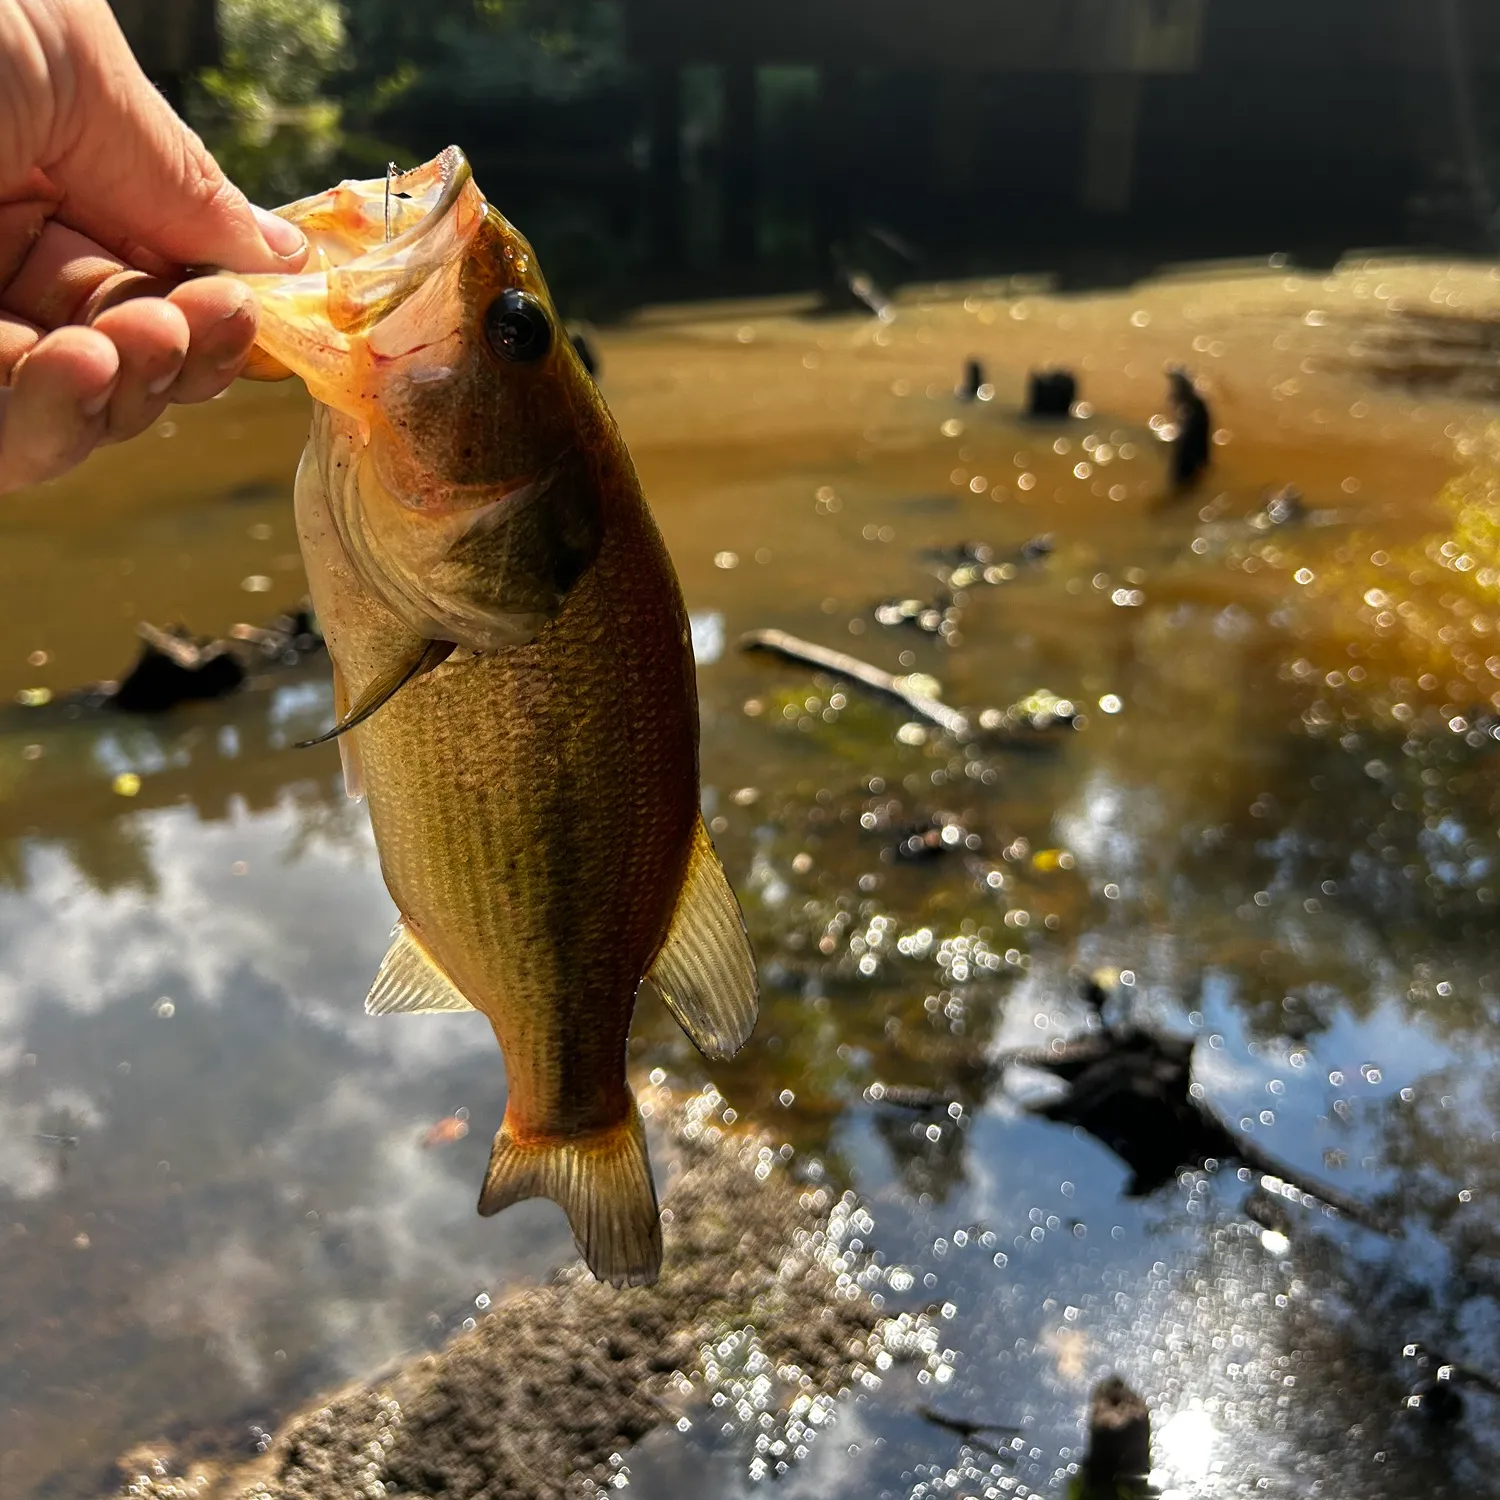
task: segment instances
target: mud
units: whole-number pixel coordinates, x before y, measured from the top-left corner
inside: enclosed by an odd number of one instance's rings
[[[499,1303],[449,1346],[293,1417],[251,1464],[204,1462],[149,1443],[123,1458],[120,1495],[165,1500],[345,1500],[357,1495],[443,1496],[447,1500],[573,1497],[609,1489],[626,1450],[661,1424],[687,1422],[716,1385],[735,1403],[758,1372],[773,1372],[774,1402],[760,1397],[755,1418],[767,1428],[818,1398],[879,1381],[871,1369],[884,1351],[902,1357],[914,1319],[889,1320],[861,1284],[862,1255],[846,1247],[854,1201],[818,1185],[817,1163],[800,1164],[766,1135],[741,1132],[724,1123],[724,1100],[711,1090],[672,1107],[661,1090],[643,1099],[643,1108],[668,1109],[669,1183],[663,1196],[666,1252],[661,1280],[653,1287],[619,1292],[593,1281],[580,1265],[568,1268],[551,1285],[520,1291]],[[726,1379],[725,1337],[733,1350],[752,1340],[746,1380]]]

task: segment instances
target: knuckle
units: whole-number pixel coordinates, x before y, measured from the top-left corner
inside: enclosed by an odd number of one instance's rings
[[[199,136],[190,130],[183,130],[179,174],[184,196],[195,210],[206,212],[238,206],[241,196],[239,192],[224,174]]]

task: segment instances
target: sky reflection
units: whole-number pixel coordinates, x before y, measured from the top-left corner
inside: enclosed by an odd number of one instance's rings
[[[504,1100],[503,1071],[487,1025],[478,1017],[367,1019],[359,977],[374,974],[393,918],[361,809],[333,804],[336,836],[304,827],[304,809],[289,795],[269,811],[202,823],[185,808],[125,815],[154,876],[154,888],[96,889],[56,847],[28,851],[25,892],[0,896],[0,1258],[9,1285],[33,1283],[44,1259],[57,1260],[40,1296],[12,1299],[3,1320],[14,1352],[6,1364],[0,1450],[13,1454],[78,1424],[73,1404],[97,1388],[153,1426],[273,1413],[293,1394],[352,1377],[459,1326],[478,1294],[546,1271],[569,1253],[567,1230],[547,1204],[528,1205],[496,1225],[475,1216],[476,1186]],[[473,1111],[474,1135],[441,1147],[423,1147],[425,1127],[462,1106]],[[44,1407],[16,1400],[39,1387],[59,1390]],[[39,1136],[77,1138],[65,1148]]]

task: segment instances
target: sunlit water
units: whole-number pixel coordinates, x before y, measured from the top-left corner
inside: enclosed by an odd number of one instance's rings
[[[688,1086],[705,1079],[861,1196],[887,1311],[936,1309],[941,1343],[837,1404],[818,1441],[774,1444],[727,1409],[705,1406],[624,1458],[638,1494],[744,1495],[778,1472],[783,1495],[1058,1494],[1081,1453],[1088,1388],[1118,1370],[1152,1403],[1160,1485],[1183,1495],[1464,1496],[1482,1491],[1500,1440],[1492,1398],[1469,1391],[1464,1421],[1439,1431],[1402,1405],[1419,1374],[1404,1345],[1500,1375],[1496,1029],[1500,749],[1489,730],[1500,683],[1496,463],[1485,438],[1486,354],[1411,315],[1491,312],[1500,286],[1483,268],[1352,266],[1327,279],[1280,273],[1163,282],[1118,295],[1062,300],[1004,285],[908,296],[891,323],[780,317],[761,307],[641,325],[604,338],[605,381],[684,579],[700,663],[705,806],[755,937],[765,988],[761,1027],[740,1060],[709,1068],[652,1002],[637,1019],[631,1062]],[[560,1214],[539,1202],[481,1222],[472,1207],[504,1095],[498,1057],[481,1018],[366,1019],[360,1003],[393,921],[362,809],[343,799],[334,751],[289,748],[329,719],[332,696],[316,661],[231,700],[148,722],[9,709],[0,739],[0,1335],[0,1493],[54,1497],[96,1494],[132,1445],[164,1437],[193,1452],[249,1453],[291,1405],[447,1336],[509,1285],[544,1276],[571,1252]],[[38,696],[122,671],[137,617],[219,631],[295,603],[302,588],[288,500],[306,409],[293,389],[243,390],[8,506],[0,524],[0,691]],[[1197,1043],[1193,1076],[1211,1110],[1299,1172],[1394,1213],[1400,1238],[1292,1202],[1283,1232],[1244,1214],[1250,1173],[1187,1171],[1144,1198],[1099,1141],[1026,1112],[1057,1086],[997,1060],[1085,1026],[1075,970],[1123,970],[1114,1004]],[[1048,688],[1083,711],[1082,729],[1022,748],[960,747],[812,671],[738,652],[740,633],[767,625],[940,679],[947,702],[978,710]],[[1216,409],[1216,470],[1193,496],[1167,501],[1156,435],[1169,359],[1198,372]],[[921,549],[982,541],[1014,576],[968,590],[948,642],[875,622],[874,604],[937,594]],[[1076,367],[1093,414],[1046,428],[1013,417],[1026,368],[1060,358]],[[923,862],[892,857],[905,829],[940,814],[969,834]],[[950,394],[966,355],[986,358],[994,399],[961,405]],[[1005,1427],[987,1451],[924,1419],[922,1409]],[[877,1083],[929,1088],[948,1104],[918,1115],[879,1101]],[[1302,519],[1267,525],[1266,492],[1298,487]],[[1018,549],[1046,532],[1051,555],[1028,563]]]

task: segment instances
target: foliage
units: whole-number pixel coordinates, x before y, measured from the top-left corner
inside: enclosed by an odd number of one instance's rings
[[[377,138],[395,118],[430,115],[499,98],[574,98],[619,79],[624,55],[620,6],[611,0],[344,0],[218,0],[224,63],[201,74],[189,100],[190,116],[226,169],[251,195],[268,201],[295,197],[322,185],[341,168],[376,171],[402,148]]]
[[[347,58],[346,14],[337,0],[220,0],[219,23],[223,47],[223,66],[201,73],[189,100],[189,114],[228,173],[256,198],[282,199],[297,197],[322,181],[342,142],[340,107],[324,93]]]
[[[265,104],[304,105],[319,100],[326,80],[340,67],[348,51],[344,10],[337,0],[220,0],[218,15],[225,67],[215,71],[225,84],[236,90],[253,90]]]

